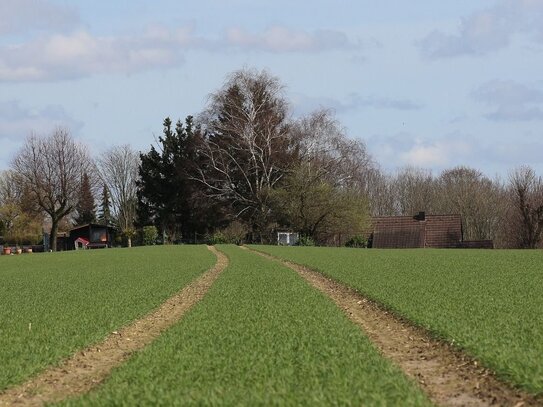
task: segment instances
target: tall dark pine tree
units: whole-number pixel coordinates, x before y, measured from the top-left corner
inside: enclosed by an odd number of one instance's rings
[[[75,220],[77,225],[81,225],[91,223],[96,220],[95,210],[96,206],[92,192],[89,178],[87,173],[84,173],[82,179],[81,183],[79,200],[76,207],[77,212],[78,216]]]
[[[214,228],[220,218],[221,210],[212,202],[201,193],[201,184],[193,179],[192,171],[195,167],[200,137],[199,131],[194,125],[192,116],[188,116],[184,123],[178,120],[174,130],[172,121],[168,118],[163,121],[163,136],[159,137],[159,152],[153,145],[148,153],[140,155],[141,163],[139,172],[138,191],[139,204],[138,211],[138,223],[142,226],[152,224],[156,225],[168,241],[182,240],[192,240],[195,235],[205,233]]]
[[[109,192],[105,184],[103,187],[98,216],[98,221],[102,224],[107,225],[111,225],[112,222],[111,217],[111,212],[110,208],[111,204],[110,201]]]

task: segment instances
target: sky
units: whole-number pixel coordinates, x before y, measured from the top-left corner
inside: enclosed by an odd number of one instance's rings
[[[162,121],[167,115],[174,120],[202,112],[211,93],[219,90],[229,73],[244,68],[264,69],[281,80],[295,118],[319,108],[332,108],[349,137],[363,140],[374,159],[389,173],[408,165],[430,169],[435,173],[459,165],[473,166],[490,176],[505,176],[518,165],[530,165],[541,174],[543,170],[543,0],[458,0],[445,2],[432,0],[318,0],[310,1],[284,0],[203,0],[192,2],[173,0],[142,1],[138,0],[0,0],[0,170],[7,169],[12,158],[29,134],[47,135],[60,126],[68,129],[75,138],[88,145],[95,156],[115,145],[127,144],[146,152],[162,130]]]

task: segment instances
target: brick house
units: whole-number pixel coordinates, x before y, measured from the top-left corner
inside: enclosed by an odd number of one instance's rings
[[[461,215],[454,214],[442,215],[427,215],[421,211],[417,216],[398,216],[376,217],[372,218],[372,224],[370,237],[371,247],[376,248],[493,248],[492,241],[475,241],[467,242],[463,241],[462,224],[462,220]]]

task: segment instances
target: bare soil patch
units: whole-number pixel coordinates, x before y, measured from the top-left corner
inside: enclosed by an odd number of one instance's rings
[[[195,280],[148,315],[126,327],[111,333],[104,341],[77,353],[57,367],[46,370],[38,376],[21,385],[7,390],[0,395],[0,406],[40,406],[46,403],[56,402],[85,393],[97,386],[107,377],[112,369],[120,365],[130,357],[132,353],[144,347],[154,340],[165,330],[181,319],[184,314],[202,298],[222,271],[227,267],[228,258],[213,247],[207,246],[217,257],[217,262],[213,268]]]
[[[416,381],[434,403],[445,406],[543,406],[543,397],[536,397],[521,391],[497,379],[492,372],[485,368],[477,361],[450,345],[435,339],[426,331],[394,315],[354,290],[305,267],[253,250],[256,253],[269,259],[277,261],[294,270],[308,282],[333,300],[353,322],[360,326],[380,351],[382,355],[391,360],[402,369],[405,373]]]

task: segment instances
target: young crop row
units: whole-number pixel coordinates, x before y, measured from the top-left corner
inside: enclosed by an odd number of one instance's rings
[[[258,250],[305,265],[353,288],[397,313],[426,328],[439,337],[454,343],[479,359],[505,379],[535,394],[543,393],[543,251],[480,251],[458,250],[370,250],[300,247],[255,246]]]
[[[55,363],[90,344],[100,341],[108,334],[147,313],[213,265],[216,258],[203,246],[167,246],[148,248],[119,249],[20,256],[3,256],[0,261],[0,390],[15,384]]]
[[[203,299],[176,325],[114,372],[101,388],[81,398],[68,401],[64,405],[217,405],[430,405],[424,394],[395,367],[381,357],[358,327],[351,323],[332,302],[310,286],[290,269],[234,246],[219,246],[230,258],[230,264]]]

